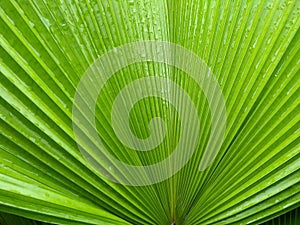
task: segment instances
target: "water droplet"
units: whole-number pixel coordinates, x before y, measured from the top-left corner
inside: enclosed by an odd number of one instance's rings
[[[51,24],[50,21],[46,18],[41,16],[41,18],[44,24],[47,28],[50,28]]]
[[[14,21],[9,17],[7,17],[8,19],[12,24],[13,25],[15,25]]]
[[[271,10],[272,8],[272,3],[269,3],[266,7],[267,10]]]
[[[33,22],[29,20],[30,21],[28,21],[30,26],[33,27],[35,26]]]
[[[29,137],[29,140],[34,143],[36,142],[36,139],[32,137]]]

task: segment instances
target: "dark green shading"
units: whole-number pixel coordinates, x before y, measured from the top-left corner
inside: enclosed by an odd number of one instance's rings
[[[49,223],[45,223],[40,221],[36,221],[31,219],[29,219],[19,216],[11,214],[0,212],[0,225],[50,225]]]

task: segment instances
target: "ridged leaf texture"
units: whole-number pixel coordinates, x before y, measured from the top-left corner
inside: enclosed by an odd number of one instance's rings
[[[168,0],[0,0],[0,131],[0,211],[55,224],[151,224],[168,225],[174,222],[178,225],[215,224],[259,224],[300,206],[300,128],[300,29],[300,0],[238,0],[234,1]],[[198,146],[192,157],[180,171],[168,179],[155,184],[143,186],[131,186],[115,183],[102,177],[83,157],[77,145],[72,126],[72,108],[77,86],[88,67],[103,54],[123,44],[144,40],[166,41],[180,45],[194,53],[206,63],[213,73],[221,88],[225,100],[227,117],[225,134],[222,145],[214,161],[203,171],[199,171],[199,164],[210,133],[211,119],[208,104],[202,91],[188,75],[175,68],[157,62],[145,62],[131,65],[119,71],[109,80],[97,102],[96,118],[98,131],[106,146],[119,160],[136,165],[149,165],[165,159],[173,150],[180,137],[180,120],[175,108],[156,98],[147,98],[135,105],[130,116],[132,133],[141,138],[149,137],[148,121],[155,117],[162,117],[166,123],[167,134],[162,144],[152,151],[137,152],[124,146],[116,137],[111,126],[110,114],[113,101],[121,89],[136,79],[149,76],[161,76],[172,80],[187,92],[197,109],[200,122],[200,133]],[[193,134],[193,123],[189,135]]]

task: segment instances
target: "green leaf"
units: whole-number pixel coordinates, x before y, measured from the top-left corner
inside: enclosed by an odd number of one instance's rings
[[[299,160],[300,152],[300,62],[300,0],[224,1],[178,0],[130,0],[126,1],[110,0],[53,0],[0,0],[0,194],[0,211],[55,224],[175,224],[257,224],[299,206],[300,168]],[[212,129],[215,118],[205,91],[212,93],[218,124],[222,124],[222,110],[218,111],[222,100],[214,95],[218,90],[209,83],[202,90],[197,82],[202,79],[201,74],[196,79],[181,69],[166,63],[142,60],[118,70],[105,84],[97,98],[94,117],[99,139],[104,143],[101,147],[84,125],[91,123],[84,113],[90,107],[87,100],[86,107],[79,109],[83,116],[81,122],[74,119],[75,98],[81,80],[106,52],[127,55],[135,49],[125,52],[117,52],[125,44],[147,40],[170,42],[183,47],[198,57],[210,68],[211,74],[221,88],[226,108],[226,128],[220,149],[216,143],[207,153],[206,148],[212,135],[215,141],[222,136],[222,129]],[[171,81],[161,88],[162,95],[175,99],[186,118],[180,118],[180,110],[165,99],[151,96],[138,101],[131,109],[129,116],[130,133],[124,127],[124,120],[112,121],[112,108],[119,93],[133,81],[153,77]],[[169,171],[158,170],[150,176],[146,168],[142,174],[128,174],[105,158],[113,157],[126,164],[146,167],[167,159],[183,139],[185,150],[177,159],[168,161]],[[165,135],[160,144],[149,151],[138,151],[122,142],[115,131],[113,121],[117,124],[124,140],[134,137],[145,140],[152,136],[156,142],[163,133],[162,127],[150,121],[157,116],[165,122]],[[117,175],[149,180],[164,174],[172,174],[179,163],[180,170],[163,181],[149,185],[133,186],[118,183]],[[170,86],[174,83],[187,94],[195,107],[199,123],[193,120],[187,102]],[[162,86],[148,83],[128,92],[132,97]],[[192,72],[196,65],[183,55],[177,56],[174,51],[175,58]],[[186,152],[194,146],[190,139],[197,138],[195,152],[184,166],[179,162],[187,157]],[[89,95],[83,97],[90,99],[102,77],[85,87]],[[78,142],[74,126],[82,133],[82,142]],[[199,170],[203,159],[214,159],[205,164],[205,170]],[[81,147],[94,158],[89,160],[82,154]],[[104,67],[112,70],[115,65],[113,59]],[[96,145],[103,154],[99,155],[92,150]],[[182,125],[187,125],[188,129],[184,130]]]

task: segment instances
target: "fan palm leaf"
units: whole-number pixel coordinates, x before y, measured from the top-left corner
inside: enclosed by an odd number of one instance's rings
[[[0,70],[1,74],[0,91],[0,121],[1,125],[0,148],[1,159],[0,176],[0,211],[46,222],[61,224],[172,224],[255,224],[280,215],[299,206],[300,202],[300,165],[299,161],[300,147],[300,78],[299,74],[300,34],[300,0],[233,1],[167,0],[130,0],[126,1],[110,0],[53,0],[0,0]],[[196,150],[190,159],[178,172],[164,180],[150,185],[125,185],[106,178],[88,162],[80,150],[73,128],[74,123],[80,127],[73,117],[74,101],[78,85],[89,67],[104,54],[128,43],[147,40],[171,42],[183,47],[200,58],[210,69],[221,89],[226,108],[226,128],[220,149],[205,170],[199,170],[199,163],[204,154],[210,135],[220,135],[218,130],[212,131],[212,118],[208,100],[193,78],[178,68],[158,62],[140,62],[119,70],[109,79],[97,101],[95,119],[99,136],[110,153],[123,162],[133,165],[150,165],[161,161],[169,156],[182,137],[187,140],[196,133],[197,122],[190,121],[188,132],[182,135],[179,114],[174,107],[161,98],[149,97],[135,104],[130,113],[130,127],[133,134],[143,140],[151,135],[149,122],[156,116],[165,120],[166,135],[161,144],[152,151],[140,152],[126,146],[120,141],[112,128],[111,113],[114,100],[122,89],[135,80],[146,77],[159,77],[171,80],[187,93],[196,108],[200,126]],[[169,85],[161,90],[168,95],[175,95]],[[94,143],[92,137],[82,129],[87,138],[87,143]],[[184,109],[186,102],[179,99],[180,107]],[[119,122],[121,133],[128,135]],[[111,168],[103,165],[105,171],[109,173]],[[193,145],[186,141],[186,149]]]

